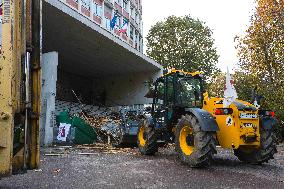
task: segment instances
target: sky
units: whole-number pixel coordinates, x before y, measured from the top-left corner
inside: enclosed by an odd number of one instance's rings
[[[231,70],[235,68],[238,62],[237,52],[235,49],[234,37],[237,35],[244,35],[245,31],[249,25],[250,18],[253,13],[254,7],[255,7],[254,0],[142,0],[143,12],[143,30],[144,38],[146,37],[152,25],[159,21],[163,20],[167,17],[173,15],[178,16],[182,16],[190,14],[193,18],[197,18],[206,23],[206,25],[210,27],[213,32],[213,37],[215,40],[215,45],[217,48],[218,55],[220,56],[219,61],[217,66],[223,71],[226,71],[227,67]]]

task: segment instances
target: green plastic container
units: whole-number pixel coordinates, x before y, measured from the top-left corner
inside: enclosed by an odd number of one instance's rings
[[[82,119],[78,117],[75,117],[71,118],[68,112],[69,111],[64,111],[60,113],[56,118],[57,123],[62,123],[71,124],[70,132],[68,136],[69,140],[73,141],[73,143],[78,144],[93,144],[96,139],[97,139],[97,136],[93,128],[89,125]]]
[[[74,117],[72,120],[72,122],[71,135],[75,144],[90,144],[94,143],[94,142],[97,138],[97,136],[94,129],[83,120],[82,119],[78,117]]]
[[[57,117],[56,115],[56,119],[57,123],[61,123],[72,124],[72,120],[69,115],[68,111],[65,111],[61,112]]]

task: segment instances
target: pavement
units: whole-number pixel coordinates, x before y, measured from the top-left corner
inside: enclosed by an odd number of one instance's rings
[[[241,162],[228,150],[218,149],[218,154],[214,157],[214,162],[209,168],[191,168],[181,163],[172,147],[160,149],[158,153],[154,156],[141,156],[136,148],[132,149],[115,150],[111,149],[107,150],[98,150],[98,148],[88,147],[79,148],[69,147],[51,148],[43,149],[41,157],[41,167],[37,170],[29,170],[26,174],[16,175],[0,180],[0,188],[14,189],[15,188],[48,188],[61,189],[82,188],[84,189],[93,188],[191,188],[263,188],[284,189],[284,146],[280,146],[274,160],[262,165],[248,165]]]

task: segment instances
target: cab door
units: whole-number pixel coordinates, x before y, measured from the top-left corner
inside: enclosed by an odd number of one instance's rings
[[[156,129],[163,128],[164,128],[166,123],[166,119],[165,102],[165,79],[163,78],[161,78],[157,80],[155,84],[155,96],[153,99],[152,113],[153,117],[154,124]]]
[[[172,75],[167,75],[165,79],[165,99],[164,106],[166,115],[165,116],[165,120],[167,125],[167,129],[168,127],[169,129],[172,124],[174,117],[174,106],[175,102],[174,93],[174,76]]]

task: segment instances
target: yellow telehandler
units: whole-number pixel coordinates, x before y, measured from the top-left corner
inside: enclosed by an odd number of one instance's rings
[[[41,89],[41,6],[42,0],[0,0],[0,91],[0,177],[9,176],[14,172],[37,168],[40,162],[39,154],[39,124]]]
[[[153,99],[151,113],[144,115],[139,126],[137,141],[140,152],[145,155],[152,155],[156,153],[160,145],[173,142],[181,160],[192,167],[201,167],[210,165],[213,156],[216,152],[216,145],[220,145],[221,147],[234,150],[234,154],[243,162],[254,164],[260,164],[271,159],[276,152],[276,139],[273,130],[275,124],[274,113],[271,111],[259,110],[253,105],[247,102],[237,100],[226,108],[223,108],[223,98],[209,98],[207,93],[204,93],[203,77],[200,72],[191,73],[178,70],[171,70],[170,72],[157,79],[154,84],[155,88],[145,96]]]

